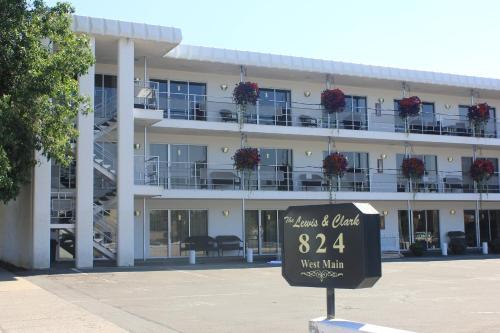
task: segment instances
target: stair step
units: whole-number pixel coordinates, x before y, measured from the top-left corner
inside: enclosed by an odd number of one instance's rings
[[[95,158],[94,161],[99,164],[100,164],[104,161],[101,159]]]

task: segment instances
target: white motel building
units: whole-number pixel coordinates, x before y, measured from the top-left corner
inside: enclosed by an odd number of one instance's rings
[[[500,108],[500,80],[243,51],[184,45],[180,29],[89,17],[74,16],[74,32],[89,34],[97,62],[79,81],[81,94],[90,96],[95,112],[77,119],[80,135],[75,145],[75,162],[66,169],[44,159],[33,170],[32,182],[24,187],[18,199],[0,207],[0,260],[22,267],[39,269],[52,267],[59,262],[72,261],[77,268],[91,268],[98,259],[119,266],[132,266],[136,261],[188,257],[186,243],[193,236],[206,246],[197,249],[197,256],[222,257],[241,257],[251,247],[254,256],[279,256],[279,222],[288,206],[329,203],[330,194],[335,202],[369,202],[381,213],[381,252],[407,251],[412,242],[424,241],[429,251],[438,252],[450,231],[464,231],[469,249],[478,248],[482,243],[500,237],[500,185],[497,172],[487,182],[487,193],[479,193],[468,171],[475,158],[490,159],[497,170],[500,157],[500,128],[495,117],[495,108]],[[241,144],[259,149],[261,163],[247,183],[234,168],[232,157]],[[335,183],[331,195],[322,170],[323,157],[334,150],[347,156],[348,167],[344,176]],[[241,81],[256,82],[260,89],[258,103],[248,106],[240,125],[238,109],[232,98],[233,88]],[[346,109],[342,112],[329,114],[320,106],[320,94],[327,88],[339,88],[346,94]],[[425,162],[425,175],[412,189],[401,173],[401,162],[407,156],[417,156]],[[485,102],[491,106],[492,116],[480,134],[468,123],[467,112],[470,105]],[[418,96],[423,102],[420,114],[405,122],[398,115],[398,101],[405,96]],[[236,239],[236,247],[217,247],[220,239]]]

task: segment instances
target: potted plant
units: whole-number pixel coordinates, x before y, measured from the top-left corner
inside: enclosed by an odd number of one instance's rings
[[[247,188],[249,187],[250,183],[251,174],[258,166],[260,162],[260,155],[258,149],[249,147],[244,147],[237,150],[233,156],[234,164],[235,169],[241,172],[247,176]]]
[[[403,159],[401,167],[402,173],[404,177],[410,180],[417,180],[423,177],[423,176],[425,172],[425,165],[423,161],[419,158],[415,157],[410,157]]]
[[[417,116],[420,112],[421,107],[422,103],[420,98],[416,96],[410,96],[412,97],[407,97],[402,99],[399,103],[399,115],[400,117],[405,119],[409,117]]]
[[[326,156],[323,160],[323,172],[325,176],[328,180],[328,184],[330,193],[330,201],[332,201],[333,181],[333,177],[341,178],[344,174],[347,169],[348,163],[346,157],[342,154],[338,152],[334,152]]]
[[[345,101],[345,96],[341,89],[336,89],[328,89],[324,90],[321,94],[321,105],[330,113],[337,112],[343,112],[346,104]]]
[[[480,189],[485,182],[492,176],[495,171],[493,163],[489,160],[485,159],[476,159],[472,164],[469,173],[472,179],[478,184]]]
[[[259,88],[257,83],[251,82],[239,82],[236,86],[233,91],[233,100],[239,107],[240,113],[244,113],[248,104],[255,105],[257,101],[259,94]]]
[[[473,127],[475,131],[475,136],[480,136],[481,132],[484,128],[490,118],[490,106],[486,103],[479,103],[468,108],[468,118],[470,123]]]

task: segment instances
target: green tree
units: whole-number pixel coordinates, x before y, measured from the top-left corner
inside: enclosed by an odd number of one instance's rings
[[[0,0],[0,196],[0,201],[7,202],[16,198],[22,185],[30,182],[32,169],[36,164],[35,151],[40,151],[43,155],[66,167],[71,162],[72,156],[71,142],[79,135],[74,123],[79,112],[89,113],[91,109],[87,98],[79,95],[77,78],[86,73],[94,61],[87,36],[73,33],[71,26],[73,9],[68,3],[59,3],[52,7],[46,6],[42,0]]]

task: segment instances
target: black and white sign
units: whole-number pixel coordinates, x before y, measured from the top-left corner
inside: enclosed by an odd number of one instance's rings
[[[337,204],[298,206],[289,207],[284,216],[282,232],[283,249],[282,275],[290,285],[295,286],[354,289],[372,287],[381,276],[380,223],[379,213],[368,203],[345,203]]]

